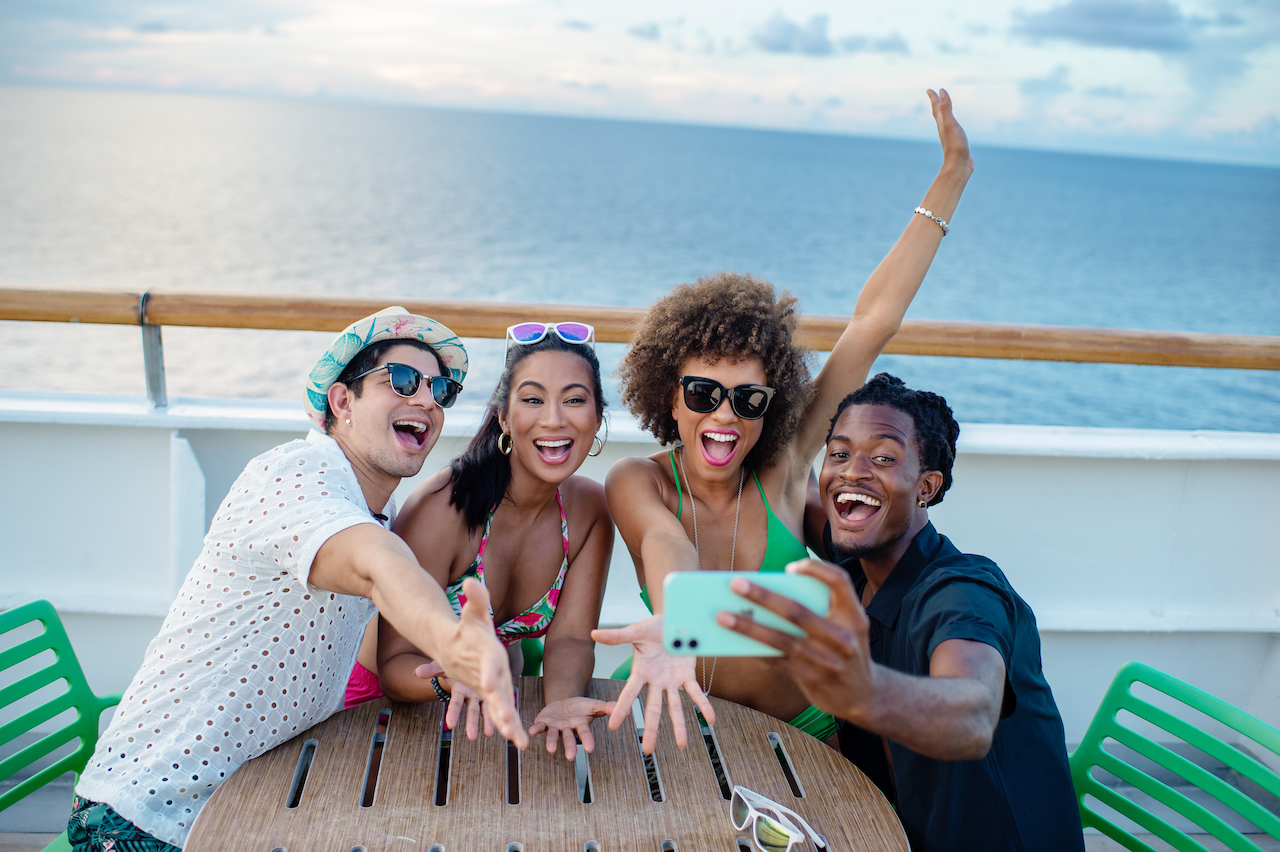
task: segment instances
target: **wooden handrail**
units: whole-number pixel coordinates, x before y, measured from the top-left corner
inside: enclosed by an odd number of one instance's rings
[[[591,322],[601,342],[628,342],[645,309],[628,307],[335,296],[266,295],[223,292],[186,292],[155,289],[147,292],[144,320],[150,325],[324,331],[339,331],[354,320],[394,303],[441,321],[462,337],[502,338],[508,325],[532,318]],[[1220,368],[1280,370],[1280,337],[986,323],[907,320],[884,351],[892,354]],[[113,290],[45,289],[0,284],[0,320],[140,324],[144,293]],[[816,350],[830,350],[846,326],[847,317],[803,315],[799,323],[799,341]]]

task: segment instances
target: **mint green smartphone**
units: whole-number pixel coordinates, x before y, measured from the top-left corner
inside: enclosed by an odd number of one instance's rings
[[[746,574],[742,572],[716,571],[681,571],[668,574],[664,581],[663,643],[667,652],[676,655],[721,656],[781,656],[780,652],[769,646],[719,625],[714,618],[719,611],[728,611],[749,617],[766,626],[797,635],[803,632],[793,624],[729,590],[729,581],[735,577],[743,577],[760,586],[795,600],[817,614],[825,616],[829,608],[830,589],[824,583],[809,576],[776,572]]]

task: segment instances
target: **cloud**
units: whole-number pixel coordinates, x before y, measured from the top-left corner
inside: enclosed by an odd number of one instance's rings
[[[1085,94],[1091,97],[1118,99],[1128,99],[1132,97],[1123,86],[1105,87],[1107,86],[1099,86],[1086,90]]]
[[[1019,81],[1018,86],[1019,93],[1023,96],[1042,99],[1049,98],[1071,91],[1072,87],[1066,82],[1070,70],[1065,66],[1059,66],[1045,78],[1025,78]]]
[[[123,28],[150,34],[175,31],[196,32],[228,31],[235,32],[266,28],[309,14],[311,4],[305,0],[227,0],[215,3],[131,2],[123,0],[65,0],[57,3],[0,4],[5,8],[1,16],[14,23],[71,25],[94,29]]]
[[[895,33],[885,37],[877,38],[871,38],[863,36],[850,36],[840,39],[840,46],[845,52],[852,53],[863,52],[908,54],[909,50],[906,42],[901,36]]]
[[[790,21],[779,12],[763,24],[752,36],[752,41],[763,51],[777,53],[797,53],[814,56],[830,55],[835,50],[827,33],[829,19],[829,15],[813,15],[807,24],[803,25]]]
[[[628,34],[636,37],[649,40],[658,40],[661,36],[661,29],[659,25],[652,22],[633,26],[627,29]]]
[[[1033,42],[1057,40],[1093,47],[1152,52],[1180,62],[1191,85],[1202,93],[1212,93],[1224,80],[1242,76],[1250,69],[1247,55],[1280,40],[1280,3],[1243,0],[1214,0],[1218,11],[1211,15],[1187,15],[1170,0],[1072,0],[1039,13],[1013,12],[1013,33]]]
[[[594,25],[588,22],[580,20],[566,20],[561,23],[561,28],[582,31],[590,31],[594,29]]]
[[[1033,39],[1061,39],[1086,45],[1167,52],[1186,51],[1192,46],[1192,24],[1170,0],[1071,0],[1067,4],[1038,13],[1014,12],[1014,33]]]
[[[578,80],[566,80],[559,82],[561,86],[566,88],[589,91],[600,92],[608,91],[609,87],[607,83],[601,82],[586,82]]]
[[[792,21],[777,13],[751,34],[752,41],[761,50],[774,53],[794,53],[812,56],[828,56],[838,53],[892,53],[909,54],[909,48],[904,39],[896,33],[880,37],[857,35],[843,36],[833,41],[828,34],[829,16],[824,14],[812,16],[805,25]]]

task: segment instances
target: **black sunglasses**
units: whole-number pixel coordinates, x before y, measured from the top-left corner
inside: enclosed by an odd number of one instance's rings
[[[736,414],[743,419],[752,420],[761,418],[765,413],[775,392],[774,388],[761,385],[745,384],[731,388],[727,388],[715,380],[694,376],[684,376],[679,380],[684,390],[684,404],[692,411],[699,413],[709,413],[715,411],[721,404],[727,392],[731,407]]]
[[[429,382],[432,396],[436,404],[442,408],[451,408],[463,386],[449,377],[441,376],[426,376],[417,369],[409,365],[397,363],[386,363],[353,377],[351,382],[384,369],[388,371],[390,384],[393,391],[401,397],[412,398],[417,394],[424,379]]]

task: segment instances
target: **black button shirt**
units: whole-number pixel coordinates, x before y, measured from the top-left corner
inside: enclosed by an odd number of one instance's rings
[[[1049,687],[1042,674],[1039,636],[1033,613],[992,560],[961,552],[930,523],[920,532],[869,604],[871,656],[877,663],[913,675],[928,676],[930,656],[939,644],[952,638],[978,641],[996,648],[1004,659],[1007,671],[1003,709],[989,753],[979,761],[943,761],[926,757],[890,740],[891,774],[881,738],[845,721],[840,724],[841,750],[895,802],[909,840],[915,852],[941,852],[945,850],[1083,851],[1080,818],[1068,770],[1062,722]],[[844,563],[860,595],[867,581],[858,559]]]

